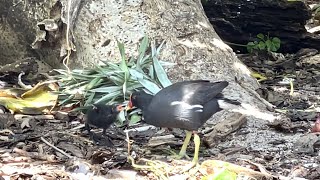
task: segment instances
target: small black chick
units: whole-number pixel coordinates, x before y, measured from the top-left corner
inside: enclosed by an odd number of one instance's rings
[[[99,104],[96,104],[92,105],[92,108],[89,108],[86,115],[86,120],[85,127],[89,134],[91,135],[90,130],[90,125],[96,126],[98,128],[103,128],[103,135],[107,134],[106,133],[106,129],[109,128],[110,125],[115,122],[119,113],[123,109],[122,105],[111,105]]]

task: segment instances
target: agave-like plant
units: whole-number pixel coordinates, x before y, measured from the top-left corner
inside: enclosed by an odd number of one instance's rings
[[[60,83],[60,87],[59,104],[61,105],[80,102],[84,109],[90,104],[99,103],[111,104],[116,103],[122,103],[128,99],[130,94],[134,91],[143,89],[154,95],[161,89],[172,84],[167,75],[163,67],[164,66],[172,65],[174,64],[158,60],[158,56],[164,43],[163,41],[157,48],[154,42],[150,43],[148,37],[144,37],[140,44],[138,57],[131,57],[128,61],[125,55],[125,49],[123,43],[118,42],[118,46],[121,56],[121,60],[119,63],[115,63],[103,61],[103,65],[97,65],[91,69],[76,69],[69,72],[65,70],[54,70],[59,73],[55,77]],[[130,123],[135,123],[141,119],[141,117],[137,115],[135,111],[131,116]],[[125,120],[124,112],[121,112],[118,119],[120,124]]]

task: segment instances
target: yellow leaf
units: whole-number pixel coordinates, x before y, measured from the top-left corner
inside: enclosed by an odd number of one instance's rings
[[[24,92],[20,97],[18,97],[14,95],[10,95],[11,93],[11,89],[7,90],[7,96],[4,92],[2,97],[0,92],[0,103],[11,111],[26,114],[40,114],[44,112],[49,110],[55,106],[57,102],[58,96],[57,92],[59,88],[57,84],[53,82],[42,82],[44,83],[39,83],[34,87],[28,91]]]
[[[0,92],[0,97],[7,97],[20,98],[21,96],[25,91],[24,89],[14,88],[10,89],[1,89]]]

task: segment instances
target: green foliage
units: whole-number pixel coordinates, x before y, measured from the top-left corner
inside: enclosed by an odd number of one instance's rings
[[[236,180],[237,178],[237,174],[233,172],[226,169],[222,170],[221,170],[216,173],[206,176],[205,176],[200,180]]]
[[[260,33],[260,34],[257,35],[257,40],[253,42],[248,42],[248,44],[246,46],[249,53],[252,53],[254,49],[255,50],[258,50],[276,52],[280,47],[281,42],[279,38],[275,37],[269,37],[269,35],[266,36]]]
[[[149,40],[146,36],[142,41],[139,48],[139,54],[137,58],[132,57],[129,60],[126,58],[124,44],[118,42],[118,46],[121,56],[121,60],[119,63],[107,62],[105,60],[101,66],[96,65],[93,69],[76,69],[70,72],[70,73],[65,70],[56,70],[59,74],[54,77],[60,82],[60,90],[59,103],[60,105],[64,104],[79,103],[83,106],[87,106],[91,104],[98,103],[112,104],[115,103],[123,103],[129,97],[132,92],[139,89],[143,89],[153,94],[157,93],[161,89],[171,84],[171,82],[168,78],[163,66],[173,65],[174,64],[158,60],[158,56],[164,43],[163,43],[157,48],[154,43],[149,43]],[[123,112],[119,114],[120,122],[125,120]],[[140,120],[135,116],[131,116],[134,123]]]
[[[211,0],[201,0],[201,4],[204,5],[206,5],[208,2],[209,1]]]

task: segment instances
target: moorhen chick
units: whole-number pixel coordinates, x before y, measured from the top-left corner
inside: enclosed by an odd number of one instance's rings
[[[200,145],[200,138],[197,134],[197,130],[214,114],[231,104],[236,105],[241,105],[238,101],[228,99],[223,96],[222,90],[227,87],[229,83],[226,81],[212,82],[205,80],[192,80],[188,81],[178,82],[161,90],[153,96],[143,91],[135,92],[131,94],[127,109],[130,109],[134,106],[142,110],[144,121],[149,124],[159,127],[178,128],[186,130],[186,136],[182,147],[179,154],[180,158],[186,155],[186,150],[191,138],[193,131],[194,137],[195,148],[194,157],[191,166],[195,166],[198,161],[198,156]]]
[[[123,109],[122,105],[113,105],[97,104],[93,104],[91,108],[89,108],[86,114],[86,118],[85,129],[88,131],[89,135],[92,135],[90,131],[91,130],[90,125],[96,126],[98,128],[103,128],[103,135],[107,134],[106,133],[106,129],[109,128],[110,125],[115,122],[120,111],[124,110]]]

